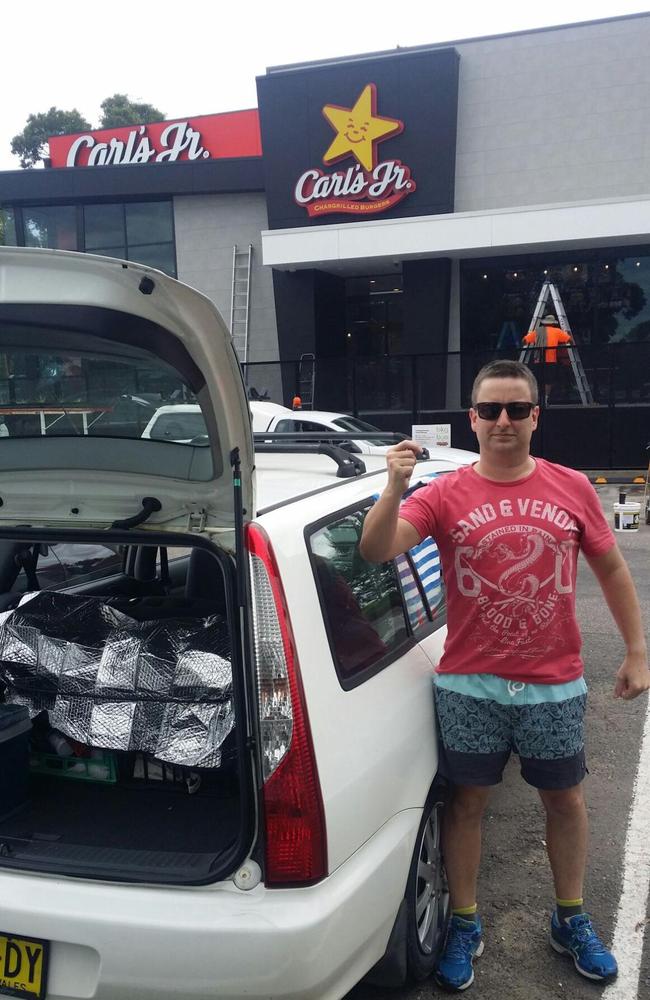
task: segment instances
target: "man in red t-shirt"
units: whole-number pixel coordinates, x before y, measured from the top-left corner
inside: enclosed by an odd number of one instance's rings
[[[547,846],[556,892],[556,906],[551,919],[551,947],[572,957],[578,971],[592,980],[610,980],[618,973],[615,959],[598,938],[583,907],[583,885],[587,848],[587,817],[582,781],[586,772],[583,727],[586,692],[575,611],[575,588],[578,551],[582,550],[601,587],[626,646],[626,655],[616,677],[614,696],[631,699],[650,688],[650,674],[639,606],[632,578],[602,512],[598,498],[584,474],[530,456],[530,440],[539,418],[537,382],[527,366],[513,361],[495,361],[481,369],[474,382],[469,420],[479,442],[479,462],[432,480],[402,503],[420,449],[415,441],[403,441],[388,451],[388,485],[365,519],[361,555],[375,563],[391,559],[432,535],[439,547],[448,599],[448,635],[436,675],[435,694],[440,740],[440,771],[453,786],[445,820],[444,848],[452,912],[445,949],[436,966],[435,979],[448,990],[463,990],[473,983],[473,959],[483,951],[482,926],[477,912],[476,891],[481,845],[481,823],[491,786],[499,782],[510,752],[518,753],[523,779],[538,789],[547,817]]]

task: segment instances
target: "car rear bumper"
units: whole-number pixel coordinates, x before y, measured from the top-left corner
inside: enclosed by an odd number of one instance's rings
[[[304,889],[268,890],[262,884],[245,893],[229,882],[208,887],[176,889],[109,884],[0,872],[0,893],[3,900],[2,927],[7,933],[51,941],[48,1000],[161,1000],[182,997],[186,1000],[339,1000],[379,960],[385,949],[405,886],[420,816],[418,809],[399,813],[324,882]]]

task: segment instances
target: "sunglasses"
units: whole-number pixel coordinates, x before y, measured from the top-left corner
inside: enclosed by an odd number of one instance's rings
[[[503,409],[505,409],[509,419],[515,421],[525,419],[530,416],[531,412],[535,405],[531,402],[516,401],[504,404],[499,402],[480,402],[476,404],[474,408],[481,419],[495,421],[499,418]]]

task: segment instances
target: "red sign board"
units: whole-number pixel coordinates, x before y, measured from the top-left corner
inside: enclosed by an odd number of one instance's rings
[[[52,167],[98,166],[157,163],[243,157],[260,157],[262,152],[258,109],[241,111],[134,126],[52,137],[48,140]]]

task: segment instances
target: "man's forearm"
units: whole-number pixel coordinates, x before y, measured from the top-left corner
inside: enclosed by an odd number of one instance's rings
[[[363,558],[371,562],[382,562],[394,557],[394,542],[398,521],[401,494],[387,488],[368,512],[365,519],[362,538],[360,543],[359,550]]]
[[[627,648],[628,653],[633,654],[647,655],[646,643],[643,628],[639,603],[634,584],[629,569],[623,561],[609,574],[599,581],[605,598]]]

